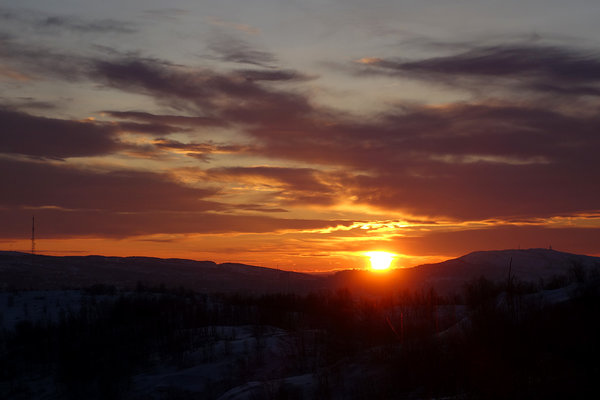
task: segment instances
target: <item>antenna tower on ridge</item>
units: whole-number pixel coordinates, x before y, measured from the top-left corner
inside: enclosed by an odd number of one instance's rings
[[[32,222],[31,241],[31,254],[35,254],[35,218],[36,217],[32,216]]]

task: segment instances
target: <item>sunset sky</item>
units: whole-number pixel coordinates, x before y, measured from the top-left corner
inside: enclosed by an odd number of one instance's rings
[[[364,251],[395,252],[395,267],[439,261],[477,250],[541,247],[600,256],[600,2],[595,0],[547,1],[439,0],[251,0],[188,1],[122,0],[8,0],[0,6],[0,244],[2,250],[30,251],[31,217],[35,217],[37,252],[52,255],[102,254],[189,258],[309,271],[365,267]]]

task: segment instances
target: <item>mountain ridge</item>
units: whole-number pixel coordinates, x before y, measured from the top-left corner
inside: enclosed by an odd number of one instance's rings
[[[326,276],[313,275],[305,273],[237,263],[220,263],[177,258],[164,258],[137,256],[122,257],[94,255],[76,256],[48,256],[9,251],[0,251],[0,289],[16,288],[53,289],[90,286],[96,284],[108,284],[120,287],[133,287],[139,283],[154,285],[182,286],[201,291],[212,292],[231,292],[236,291],[260,293],[281,292],[306,292],[324,289],[334,290],[344,288],[354,289],[358,291],[370,291],[433,287],[441,292],[459,291],[467,282],[482,276],[493,281],[506,280],[509,272],[514,279],[538,283],[560,276],[576,273],[588,274],[592,271],[600,271],[600,257],[588,256],[548,249],[533,248],[477,251],[438,263],[421,265],[410,268],[392,270],[384,274],[374,274],[365,270],[345,270]]]
[[[182,286],[200,291],[217,292],[240,291],[250,292],[295,291],[306,291],[316,278],[302,273],[236,263],[226,263],[218,264],[212,261],[202,261],[174,258],[163,258],[138,256],[122,257],[93,255],[77,256],[61,256],[33,255],[28,253],[0,251],[0,284],[6,289],[10,287],[25,289],[58,289],[68,287],[82,287],[97,284],[107,284],[125,288],[135,287],[139,283],[150,285]],[[45,278],[40,282],[40,276]]]

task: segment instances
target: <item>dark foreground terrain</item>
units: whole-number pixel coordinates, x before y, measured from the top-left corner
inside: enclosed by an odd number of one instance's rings
[[[79,288],[25,290],[7,287],[0,295],[0,398],[15,399],[441,399],[510,399],[585,398],[597,396],[600,371],[600,276],[594,259],[590,265],[577,261],[545,279],[524,280],[509,267],[501,279],[469,278],[459,291],[441,293],[435,287],[393,290],[372,276],[365,286],[340,287],[340,275],[333,286],[304,293],[283,292],[259,294],[246,291],[204,292],[197,289],[137,283],[134,288],[102,283]],[[377,285],[384,289],[379,296],[372,293]]]

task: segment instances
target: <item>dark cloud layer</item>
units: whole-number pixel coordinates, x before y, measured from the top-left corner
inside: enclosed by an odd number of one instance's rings
[[[36,26],[42,29],[63,29],[79,33],[90,33],[94,34],[101,33],[112,33],[125,34],[134,33],[138,30],[133,27],[131,23],[109,19],[88,21],[75,17],[51,16],[35,21]]]
[[[383,110],[379,115],[361,119],[316,105],[309,96],[292,90],[282,84],[291,81],[302,83],[304,75],[293,71],[272,69],[227,72],[176,65],[167,61],[134,55],[86,59],[77,68],[80,77],[111,88],[149,96],[166,108],[185,111],[183,115],[111,110],[107,114],[121,121],[109,125],[95,124],[81,146],[96,137],[106,141],[92,147],[97,153],[115,151],[114,133],[123,130],[142,132],[162,137],[153,144],[159,149],[184,151],[202,160],[217,152],[242,152],[284,163],[291,161],[302,163],[312,168],[266,167],[233,167],[207,170],[205,174],[214,181],[255,179],[271,182],[283,209],[291,205],[334,205],[338,202],[348,202],[423,216],[445,217],[463,220],[567,215],[598,210],[600,170],[596,155],[600,152],[600,121],[595,110],[585,104],[575,113],[560,105],[543,107],[514,92],[519,101],[479,98],[477,102],[450,104],[443,107],[405,106]],[[478,48],[455,55],[415,61],[376,61],[368,67],[371,72],[417,76],[439,81],[463,77],[477,79],[480,87],[510,78],[520,88],[571,94],[593,93],[600,78],[600,60],[594,52],[560,47],[531,45]],[[206,142],[183,143],[166,137],[171,133],[206,126],[236,127],[246,134],[252,145],[244,146],[234,143],[222,145]],[[86,153],[74,144],[61,153],[57,150],[42,154],[42,150],[20,150],[6,138],[5,152],[59,157]],[[64,73],[54,54],[49,52],[49,61],[39,63],[54,77]],[[88,123],[40,120],[35,123],[66,125],[74,130]],[[262,65],[271,59],[265,55],[253,54],[248,64]],[[186,188],[174,191],[187,202],[192,189]],[[14,56],[28,61],[31,52],[24,51]],[[27,119],[23,114],[8,113],[9,117]]]
[[[58,158],[101,155],[110,153],[119,149],[120,145],[116,137],[116,127],[89,121],[77,121],[40,117],[8,109],[0,109],[0,153],[20,154],[39,157]]]
[[[68,31],[80,34],[85,33],[95,34],[104,33],[129,34],[138,31],[130,22],[120,21],[112,19],[87,19],[74,16],[65,16],[49,15],[21,9],[11,9],[0,6],[0,20],[10,23],[11,22],[19,24],[21,26],[30,26],[42,32],[47,32]]]
[[[241,70],[235,71],[238,75],[247,80],[254,81],[305,81],[311,79],[307,76],[302,74],[297,71],[291,70],[275,70]]]
[[[90,237],[123,238],[140,235],[163,234],[192,234],[196,233],[209,234],[240,233],[269,233],[287,230],[320,229],[351,224],[351,222],[339,220],[285,219],[265,216],[221,214],[201,212],[145,212],[119,213],[94,210],[84,210],[65,212],[50,209],[34,210],[8,210],[0,209],[0,217],[4,223],[0,225],[0,237],[12,238],[17,237],[27,238],[30,233],[31,215],[35,214],[36,222],[36,231],[41,238]]]
[[[382,59],[373,59],[369,61],[367,71],[373,73],[394,74],[418,77],[429,80],[438,80],[451,84],[456,84],[456,77],[490,79],[511,78],[517,80],[516,85],[544,92],[553,92],[558,94],[589,95],[599,96],[600,89],[597,85],[600,81],[600,52],[546,45],[504,45],[502,46],[480,47],[450,56],[438,57],[414,61],[406,61]]]
[[[253,123],[248,133],[257,140],[253,151],[264,156],[339,167],[347,170],[344,176],[330,175],[327,189],[316,190],[297,182],[293,188],[308,203],[322,203],[324,196],[319,194],[337,191],[337,197],[354,196],[356,203],[424,215],[469,219],[531,215],[540,216],[597,210],[596,200],[600,192],[591,182],[600,178],[600,169],[595,161],[600,145],[600,120],[592,113],[573,114],[557,108],[539,108],[531,102],[458,104],[445,107],[405,107],[400,110],[389,110],[379,118],[360,120],[313,106],[308,98],[292,92],[263,87],[258,81],[240,80],[210,71],[183,71],[167,64],[139,60],[107,64],[99,70],[115,85],[129,85],[131,90],[144,91],[153,96],[187,102],[198,109],[234,123]],[[555,82],[570,67],[579,65],[568,52],[553,54],[560,58],[554,68],[541,65],[552,60],[545,58],[522,65],[512,61],[513,53],[507,52],[506,68],[516,75],[541,71]],[[474,66],[474,75],[494,74],[493,68],[486,69],[486,61]],[[594,72],[588,72],[577,83],[595,80]],[[533,58],[546,54],[543,47],[538,53],[531,52]],[[226,98],[227,102],[213,101]]]
[[[0,170],[11,172],[0,176],[0,185],[11,190],[3,191],[0,197],[0,216],[3,222],[0,228],[0,237],[12,237],[23,229],[23,221],[29,220],[31,215],[36,215],[41,236],[48,238],[87,236],[120,238],[135,235],[143,235],[163,233],[263,233],[291,229],[317,229],[351,224],[351,221],[276,218],[256,215],[237,215],[238,210],[261,212],[283,212],[287,210],[254,204],[227,205],[206,199],[217,194],[217,190],[187,187],[172,180],[170,176],[157,173],[122,170],[105,172],[76,168],[63,163],[55,165],[39,162],[0,159]]]
[[[269,89],[250,79],[243,79],[235,73],[224,74],[209,70],[183,68],[160,60],[128,57],[128,58],[106,61],[96,61],[91,75],[108,85],[120,89],[147,94],[175,106],[192,106],[204,115],[208,114],[226,121],[232,121],[256,123],[268,117],[274,119],[284,116],[288,118],[312,110],[307,99],[295,93]]]
[[[89,76],[90,66],[90,59],[81,55],[71,54],[38,44],[22,43],[18,37],[0,34],[0,57],[2,64],[10,66],[16,71],[18,71],[32,80],[51,80],[56,79],[69,82],[77,82],[82,80]]]
[[[123,170],[119,171],[103,172],[74,168],[66,164],[50,165],[46,163],[19,161],[0,159],[0,170],[11,172],[0,176],[0,186],[11,190],[3,191],[0,201],[0,207],[16,208],[23,207],[51,207],[69,210],[93,210],[109,212],[143,212],[172,210],[187,211],[220,210],[225,209],[221,204],[204,199],[216,193],[215,189],[200,189],[187,187],[174,182],[169,176],[157,173]]]
[[[600,145],[600,120],[595,116],[575,115],[524,105],[497,104],[493,105],[475,104],[436,108],[418,107],[393,113],[374,121],[355,123],[341,119],[337,124],[317,124],[311,118],[295,122],[294,129],[283,130],[270,120],[250,132],[259,139],[261,154],[318,164],[344,167],[347,173],[342,176],[330,176],[330,181],[350,196],[354,195],[359,203],[416,214],[471,219],[516,215],[547,215],[595,210],[600,190],[591,182],[600,179],[600,168],[596,160]]]

